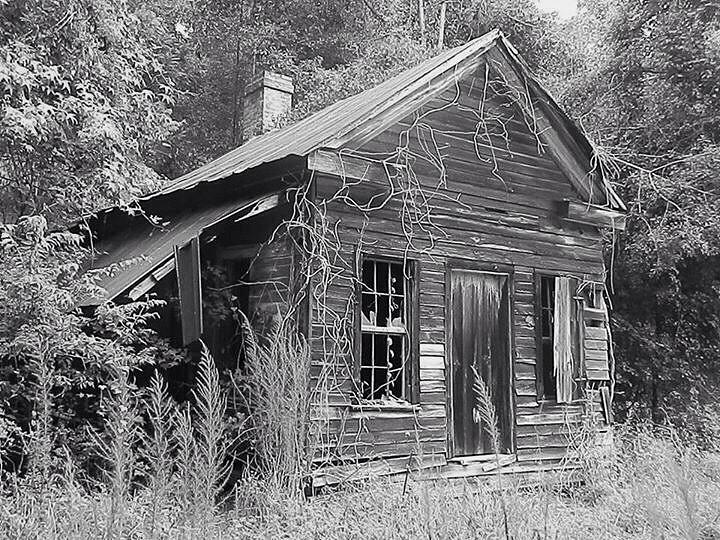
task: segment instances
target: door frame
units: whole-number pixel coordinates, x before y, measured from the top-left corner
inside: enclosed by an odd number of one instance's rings
[[[452,322],[452,306],[451,275],[453,271],[466,271],[486,273],[504,274],[508,276],[508,311],[509,329],[508,336],[509,342],[508,347],[510,367],[510,430],[511,452],[515,453],[517,449],[516,402],[515,360],[516,356],[514,310],[515,303],[514,292],[514,277],[515,267],[509,264],[450,258],[445,261],[445,358],[447,437],[447,460],[456,457],[454,434],[455,426],[453,403],[453,389],[452,353],[453,349]]]

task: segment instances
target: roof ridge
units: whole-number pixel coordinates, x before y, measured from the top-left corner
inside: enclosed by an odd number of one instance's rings
[[[414,86],[422,80],[430,80],[452,69],[465,60],[478,53],[483,53],[497,40],[502,37],[502,32],[496,28],[461,45],[443,51],[434,58],[444,55],[448,57],[448,60],[452,59],[451,63],[447,66],[447,60],[425,73],[421,73],[413,80],[408,82],[403,89],[386,100],[383,108],[375,111],[369,116],[367,120],[377,117],[383,112],[388,110],[417,90]],[[344,133],[340,133],[330,139],[336,142],[333,146],[348,142],[341,137],[353,131],[358,126],[348,126]],[[389,84],[395,77],[394,77],[381,84]]]
[[[488,48],[502,36],[502,31],[494,29],[457,47],[444,50],[438,54],[402,71],[391,78],[375,86],[331,104],[316,112],[283,128],[269,132],[235,148],[199,167],[180,176],[161,189],[139,199],[146,200],[180,190],[189,189],[202,182],[218,180],[290,154],[304,155],[315,149],[339,143],[343,137],[357,128],[359,120],[340,124],[340,129],[327,134],[327,125],[323,125],[323,133],[313,133],[316,137],[312,144],[303,145],[294,138],[286,143],[295,142],[301,147],[300,152],[289,151],[280,156],[273,155],[273,143],[280,143],[282,138],[296,133],[335,113],[340,112],[357,102],[366,106],[363,96],[373,96],[384,89],[390,88],[412,73],[411,79],[402,82],[397,91],[389,99],[383,94],[382,101],[361,120],[365,122],[373,119],[383,112],[388,110],[413,93],[423,81],[430,80],[451,69],[459,63],[475,54]]]

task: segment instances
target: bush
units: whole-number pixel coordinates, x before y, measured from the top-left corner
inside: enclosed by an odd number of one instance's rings
[[[3,411],[0,436],[10,441],[0,449],[5,469],[32,468],[46,479],[55,461],[63,458],[55,453],[60,440],[74,456],[85,456],[93,444],[86,427],[103,425],[102,396],[113,391],[109,382],[116,380],[117,369],[137,369],[155,364],[168,348],[146,325],[154,316],[158,301],[138,302],[120,306],[105,303],[91,315],[84,314],[80,306],[81,299],[102,294],[94,282],[99,274],[84,274],[80,264],[87,252],[80,247],[80,236],[66,232],[49,232],[44,217],[22,217],[15,225],[0,225],[0,407]]]

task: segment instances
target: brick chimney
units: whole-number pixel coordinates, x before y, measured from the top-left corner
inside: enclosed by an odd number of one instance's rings
[[[244,143],[258,135],[273,129],[278,118],[286,114],[291,110],[294,87],[291,78],[273,72],[263,72],[260,76],[247,85],[244,92],[243,109],[243,126],[242,139]]]

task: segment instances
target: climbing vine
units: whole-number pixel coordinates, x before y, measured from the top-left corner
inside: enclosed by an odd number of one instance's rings
[[[296,320],[298,307],[309,302],[312,321],[312,339],[318,348],[313,393],[317,419],[329,420],[331,399],[352,400],[359,409],[372,404],[354,397],[362,394],[354,377],[355,353],[354,309],[360,276],[358,254],[376,243],[368,230],[374,219],[396,210],[405,261],[412,257],[435,257],[439,243],[450,237],[436,219],[438,203],[444,202],[470,210],[460,197],[449,193],[448,150],[453,140],[471,141],[477,161],[490,168],[492,177],[509,197],[513,190],[512,182],[503,177],[503,159],[515,156],[511,141],[512,123],[520,122],[532,136],[539,154],[546,151],[536,111],[527,85],[512,84],[498,63],[485,63],[483,76],[468,86],[457,76],[453,82],[454,96],[445,102],[437,100],[417,111],[398,133],[394,150],[387,152],[374,152],[365,148],[344,148],[336,152],[341,172],[331,184],[315,174],[292,190],[292,214],[272,233],[269,244],[281,237],[290,238],[297,259],[295,267],[299,269],[293,278],[285,321]],[[313,449],[321,448],[326,462],[335,459],[331,442],[336,436],[339,445],[342,438],[329,429],[329,422],[317,422]],[[474,119],[470,130],[439,125],[435,120],[444,111],[459,112]],[[358,160],[367,165],[364,174],[347,173]],[[345,213],[360,217],[360,223],[343,224]],[[371,196],[358,197],[359,187],[376,188]],[[347,381],[354,386],[351,399],[342,384]],[[314,194],[319,181],[323,190],[319,197]],[[348,294],[339,299],[337,290]],[[584,280],[584,286],[597,285]],[[481,96],[475,100],[471,96],[476,93]],[[348,236],[353,238],[351,250]]]

